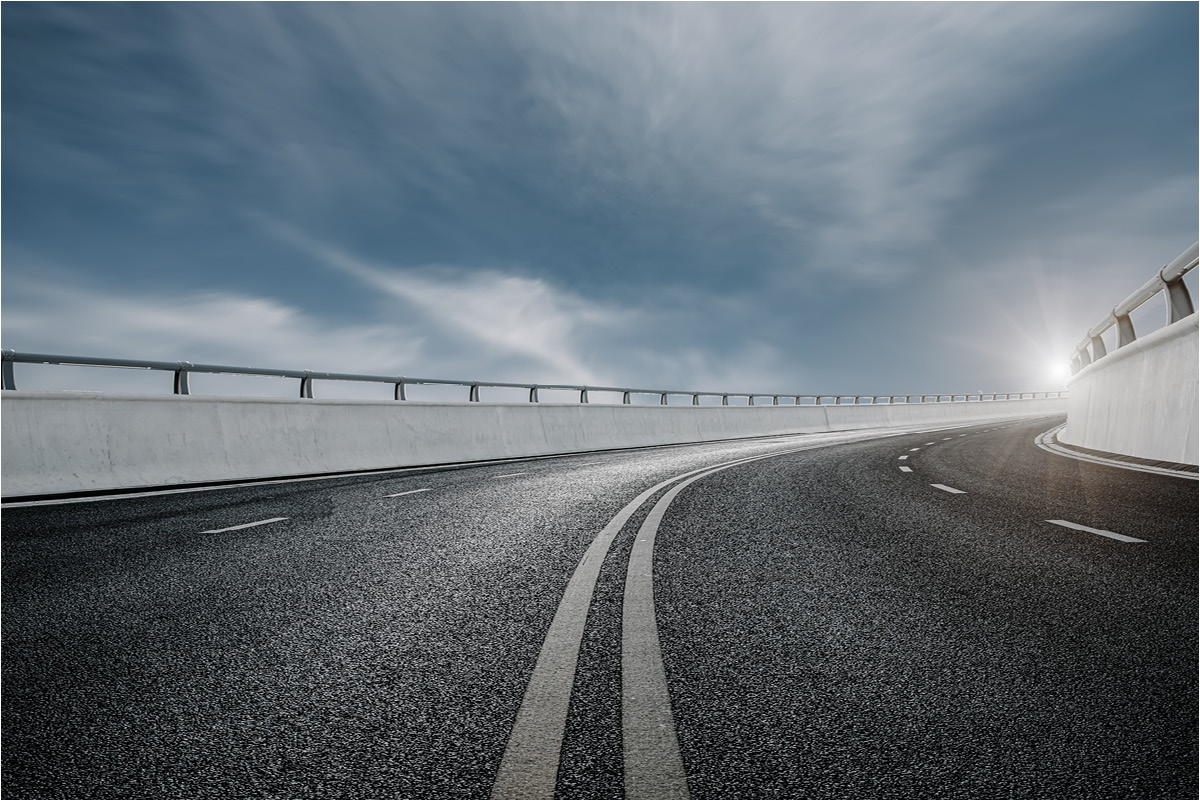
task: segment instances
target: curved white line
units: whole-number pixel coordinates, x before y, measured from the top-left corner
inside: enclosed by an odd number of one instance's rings
[[[1062,424],[1055,427],[1038,436],[1035,440],[1035,444],[1040,448],[1053,454],[1087,462],[1134,471],[1163,475],[1192,480],[1200,480],[1200,474],[1169,469],[1135,464],[1091,455],[1078,453],[1067,449],[1058,444],[1055,439],[1056,435],[1066,424]]]
[[[672,477],[644,491],[622,509],[593,540],[569,581],[545,639],[522,701],[491,792],[493,800],[540,798],[552,800],[556,784],[559,759],[576,669],[579,649],[599,572],[613,540],[635,512],[658,491],[680,480],[715,469],[709,466]],[[719,466],[723,468],[761,458],[812,449],[821,445],[814,443],[801,448],[736,460]]]

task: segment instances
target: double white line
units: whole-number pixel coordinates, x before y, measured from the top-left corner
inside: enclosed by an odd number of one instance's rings
[[[661,490],[675,484],[653,507],[639,530],[628,564],[622,610],[622,722],[625,796],[630,800],[641,798],[687,798],[689,794],[666,683],[654,607],[652,565],[655,535],[669,505],[682,490],[700,479],[735,466],[830,445],[879,437],[874,433],[825,437],[806,446],[740,459],[683,473],[649,488],[622,509],[594,539],[570,579],[547,634],[519,710],[492,789],[492,800],[553,798],[581,641],[598,576],[613,540],[639,508]]]

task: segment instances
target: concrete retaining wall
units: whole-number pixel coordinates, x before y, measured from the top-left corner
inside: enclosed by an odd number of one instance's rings
[[[1082,369],[1071,379],[1067,427],[1057,437],[1065,443],[1108,452],[1194,465],[1200,462],[1200,439],[1197,420],[1200,413],[1198,382],[1198,314],[1193,315],[1138,339]]]
[[[447,463],[797,433],[990,419],[1064,412],[1066,400],[1052,399],[902,405],[737,407],[469,404],[15,392],[2,395],[2,492],[4,497],[134,488]]]

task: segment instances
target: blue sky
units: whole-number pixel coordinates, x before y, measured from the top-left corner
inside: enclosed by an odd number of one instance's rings
[[[506,381],[572,382],[765,392],[882,393],[1059,388],[1047,373],[1094,321],[1197,238],[1197,5],[1193,3],[741,4],[730,5],[102,4],[3,4],[3,346],[19,350]],[[21,388],[54,386],[53,370],[24,368]]]

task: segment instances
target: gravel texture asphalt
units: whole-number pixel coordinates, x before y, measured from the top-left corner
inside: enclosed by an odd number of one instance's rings
[[[674,500],[658,533],[655,562],[657,617],[670,696],[692,797],[1080,797],[1194,797],[1197,777],[1197,482],[1063,459],[1034,447],[1033,438],[1062,420],[1048,417],[843,443],[741,465],[702,479]],[[265,798],[487,797],[537,655],[568,580],[593,536],[645,488],[688,470],[817,441],[799,436],[54,505],[3,509],[3,796]],[[604,561],[583,640],[558,775],[558,798],[622,798],[621,621],[625,562],[649,502],[626,525]],[[1059,519],[1147,540],[1135,545],[1049,523]],[[278,517],[284,521],[223,532],[224,528]]]

